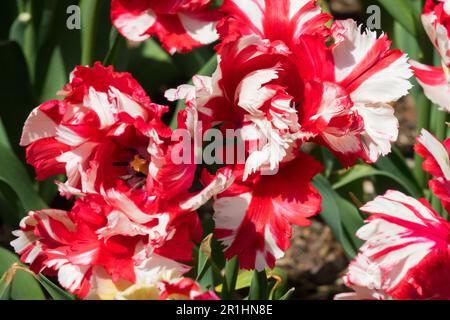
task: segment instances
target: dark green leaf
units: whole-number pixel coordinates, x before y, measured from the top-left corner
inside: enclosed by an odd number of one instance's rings
[[[382,176],[387,178],[395,182],[405,189],[409,194],[416,196],[420,195],[420,192],[411,180],[404,178],[398,171],[396,175],[387,170],[385,171],[379,170],[368,165],[357,165],[346,171],[334,185],[333,183],[333,189],[339,189],[347,185],[359,180],[364,179],[368,179],[372,178],[376,176]],[[382,159],[378,162],[383,164],[385,169],[387,169],[388,163],[392,163],[388,161],[390,160]]]
[[[231,299],[233,296],[236,285],[238,275],[239,271],[239,261],[237,257],[233,257],[232,259],[226,262],[225,272],[221,296],[223,300]]]
[[[139,82],[155,102],[166,104],[167,102],[164,97],[164,93],[166,90],[179,84],[181,76],[180,70],[174,65],[172,57],[165,50],[164,51],[154,39],[149,39],[138,47],[129,49],[129,61],[128,70]],[[159,101],[154,99],[159,99]]]
[[[99,21],[98,17],[101,5],[101,0],[81,0],[80,5],[82,17],[82,27],[81,29],[82,33],[81,37],[82,45],[82,52],[81,65],[92,65],[95,59],[96,45],[97,38],[98,32],[98,25]]]
[[[404,156],[402,154],[396,147],[392,147],[394,148],[389,156],[380,158],[378,162],[376,163],[376,167],[382,171],[387,172],[393,175],[398,177],[398,179],[402,181],[401,185],[409,187],[405,189],[413,196],[419,198],[423,196],[419,183],[415,177],[413,171],[409,167]]]
[[[23,55],[21,49],[16,42],[0,42],[0,74],[2,75],[0,78],[0,113],[1,119],[8,135],[12,146],[16,146],[15,151],[20,153],[19,142],[22,129],[22,125],[25,121],[28,115],[35,105],[33,97],[26,63]]]
[[[291,298],[295,291],[295,288],[292,288],[286,292],[283,296],[278,299],[279,300],[289,300]]]
[[[247,270],[240,270],[238,274],[236,284],[235,286],[235,290],[239,290],[250,287],[253,275],[253,271]],[[220,285],[216,287],[216,291],[221,292],[223,287],[221,283]]]
[[[200,245],[198,255],[198,268],[197,266],[198,274],[198,278],[200,278],[204,272],[207,264],[210,259],[211,255],[211,248],[212,234],[209,235],[205,237]]]
[[[254,270],[248,298],[250,300],[266,300],[268,296],[267,292],[268,282],[267,278],[266,271],[264,270],[260,272],[256,270]]]
[[[123,38],[114,27],[111,31],[111,41],[110,48],[103,62],[103,65],[106,66],[112,65],[114,66],[116,61],[121,44],[124,40]]]
[[[9,149],[11,149],[11,147],[7,133],[5,127],[4,127],[2,119],[0,117],[0,145],[2,145]]]
[[[0,300],[8,300],[10,299],[11,291],[11,280],[10,282],[7,278],[7,273],[3,273],[3,274],[0,279]]]
[[[269,271],[270,280],[274,282],[274,284],[270,291],[269,299],[272,300],[280,300],[280,298],[286,294],[287,285],[288,279],[285,273],[279,268],[274,268],[273,270]]]
[[[196,279],[202,287],[208,290],[214,288],[217,283],[220,283],[221,276],[219,270],[214,262],[211,258],[211,249],[212,233],[202,241],[202,242],[198,250],[197,263],[197,275]]]
[[[329,183],[323,176],[320,175],[315,177],[313,184],[322,195],[322,207],[321,216],[331,229],[335,237],[341,244],[348,258],[352,258],[355,256],[358,249],[358,240],[354,232],[356,229],[357,221],[359,220],[355,214],[359,215],[356,209],[351,207],[353,205],[343,198],[333,189]]]
[[[13,279],[5,279],[8,281],[12,281],[10,285],[8,298],[15,300],[44,300],[45,296],[36,279],[33,275],[29,273],[19,269],[12,273]],[[19,259],[12,253],[5,249],[0,248],[0,274],[3,276],[11,267],[14,263],[18,263]],[[3,286],[3,292],[7,291],[7,284],[3,283],[0,286],[0,291]]]
[[[70,294],[56,285],[51,281],[47,278],[41,274],[38,274],[38,279],[43,288],[45,289],[53,300],[75,300],[74,296]]]
[[[2,155],[0,158],[0,180],[7,184],[16,194],[25,210],[39,210],[47,207],[46,203],[40,198],[37,192],[33,187],[33,184],[24,168],[19,160],[12,152],[12,151],[1,145],[0,146],[0,154]],[[20,212],[16,218],[19,219],[27,213],[25,212]]]

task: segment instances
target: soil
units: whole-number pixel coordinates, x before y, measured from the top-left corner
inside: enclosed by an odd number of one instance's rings
[[[287,252],[284,258],[277,262],[277,266],[281,268],[286,274],[289,280],[289,285],[296,288],[293,299],[312,299],[325,300],[332,299],[335,294],[346,290],[342,283],[341,276],[348,264],[348,262],[340,245],[334,238],[329,227],[319,220],[313,220],[311,226],[304,228],[294,227],[291,247]]]

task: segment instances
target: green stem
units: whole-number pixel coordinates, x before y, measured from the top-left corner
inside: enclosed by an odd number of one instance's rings
[[[113,29],[112,34],[112,44],[103,62],[104,67],[105,66],[114,65],[117,57],[119,46],[120,46],[121,38],[120,34],[118,33],[116,29]]]
[[[18,0],[17,2],[18,10],[19,12],[23,12],[26,11],[27,4],[26,6],[27,0]]]
[[[444,215],[445,211],[442,206],[441,201],[437,196],[433,195],[431,197],[431,203],[432,207],[439,215],[444,216],[445,219],[447,217],[445,216]]]
[[[424,129],[430,130],[432,126],[431,119],[432,121],[431,113],[432,115],[432,107],[431,103],[428,98],[424,94],[421,90],[416,98],[416,108],[418,116],[418,134],[420,134],[421,130]],[[426,189],[428,182],[428,174],[422,169],[423,158],[416,153],[415,154],[415,163],[414,170],[417,180],[419,184],[422,189]],[[428,65],[434,65],[434,49],[430,46],[425,46],[423,49],[423,54],[421,62]]]
[[[447,124],[446,126],[447,120],[447,113],[443,111],[440,111],[437,106],[433,106],[433,112],[435,112],[434,122],[433,125],[432,130],[434,134],[439,140],[443,141],[446,139],[447,131]]]
[[[30,79],[34,82],[37,45],[35,19],[35,12],[36,2],[31,0],[24,0],[19,2],[19,19],[21,23],[25,24],[23,36],[23,51],[28,67],[30,75]]]
[[[431,131],[438,139],[442,141],[446,139],[447,133],[447,124],[446,126],[448,112],[440,111],[438,105],[432,105],[432,122],[430,123],[430,127]],[[443,68],[447,68],[442,62],[440,55],[434,50],[434,65],[442,65]]]
[[[422,128],[428,129],[431,117],[431,104],[429,100],[421,93],[416,100],[416,105],[418,116],[418,125],[419,135]],[[414,169],[415,175],[419,184],[422,189],[426,189],[428,177],[426,172],[422,169],[423,158],[415,152],[414,156],[415,160],[415,164]]]
[[[440,141],[444,141],[447,136],[447,127],[446,123],[447,119],[447,112],[442,111],[437,108],[439,107],[433,104],[433,111],[431,131]],[[432,206],[435,210],[438,213],[445,218],[448,218],[448,214],[444,209],[441,203],[441,201],[437,196],[433,195],[432,198]]]
[[[94,57],[97,34],[97,29],[99,8],[102,0],[81,0],[80,5],[82,16],[82,27],[81,34],[82,50],[81,65],[91,65],[94,61]]]

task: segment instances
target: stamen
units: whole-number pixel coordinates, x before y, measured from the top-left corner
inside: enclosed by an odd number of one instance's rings
[[[130,163],[131,168],[138,173],[141,173],[145,175],[148,175],[148,162],[147,160],[142,158],[138,155],[135,155],[134,160],[131,162]]]

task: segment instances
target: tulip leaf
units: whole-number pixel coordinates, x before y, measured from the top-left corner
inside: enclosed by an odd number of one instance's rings
[[[410,179],[406,179],[400,172],[394,173],[389,171],[379,170],[375,168],[368,165],[364,165],[360,164],[353,167],[345,171],[336,183],[333,184],[333,189],[337,190],[342,188],[356,181],[364,179],[369,179],[374,177],[379,176],[387,178],[402,187],[405,191],[414,196],[420,196],[420,192],[419,190]],[[394,170],[392,169],[393,164],[389,160],[383,159],[379,161],[379,164],[385,168],[390,167],[390,170]]]
[[[265,270],[259,271],[258,270],[254,270],[249,292],[248,300],[266,300],[268,295],[267,292],[268,282],[267,275]]]
[[[0,273],[1,277],[0,286],[0,296],[2,299],[23,300],[44,300],[45,296],[39,284],[34,275],[30,272],[24,271],[28,269],[20,266],[18,258],[14,254],[3,248],[0,248]]]
[[[394,0],[396,1],[388,0],[377,0],[394,19],[400,24],[412,35],[417,36],[421,27],[419,16],[414,8],[408,0]]]
[[[291,298],[295,291],[295,288],[292,288],[288,290],[283,296],[278,299],[279,300],[289,300]]]
[[[46,203],[42,200],[33,186],[33,184],[25,169],[19,160],[12,151],[3,145],[0,144],[0,154],[2,155],[0,158],[0,180],[9,186],[15,193],[26,211],[43,209],[47,207]],[[17,217],[17,222],[26,212],[20,212]]]
[[[313,184],[321,194],[322,198],[322,210],[320,215],[331,229],[335,237],[341,244],[348,258],[352,259],[356,254],[361,243],[355,234],[357,229],[363,225],[363,221],[357,209],[348,201],[343,198],[335,191],[327,180],[323,176],[319,175],[314,178]]]
[[[239,262],[238,257],[233,257],[233,258],[226,262],[224,279],[222,288],[223,288],[221,293],[222,299],[226,300],[232,298],[235,290],[239,271]]]
[[[53,300],[75,300],[74,296],[70,294],[56,285],[51,281],[47,278],[41,274],[38,274],[38,279],[43,288],[44,288]]]
[[[23,124],[34,105],[34,101],[26,62],[21,49],[16,42],[7,41],[5,42],[0,42],[0,74],[2,75],[0,79],[0,98],[1,104],[0,111],[1,119],[8,135],[12,146],[16,146],[15,151],[20,153],[19,142]]]

